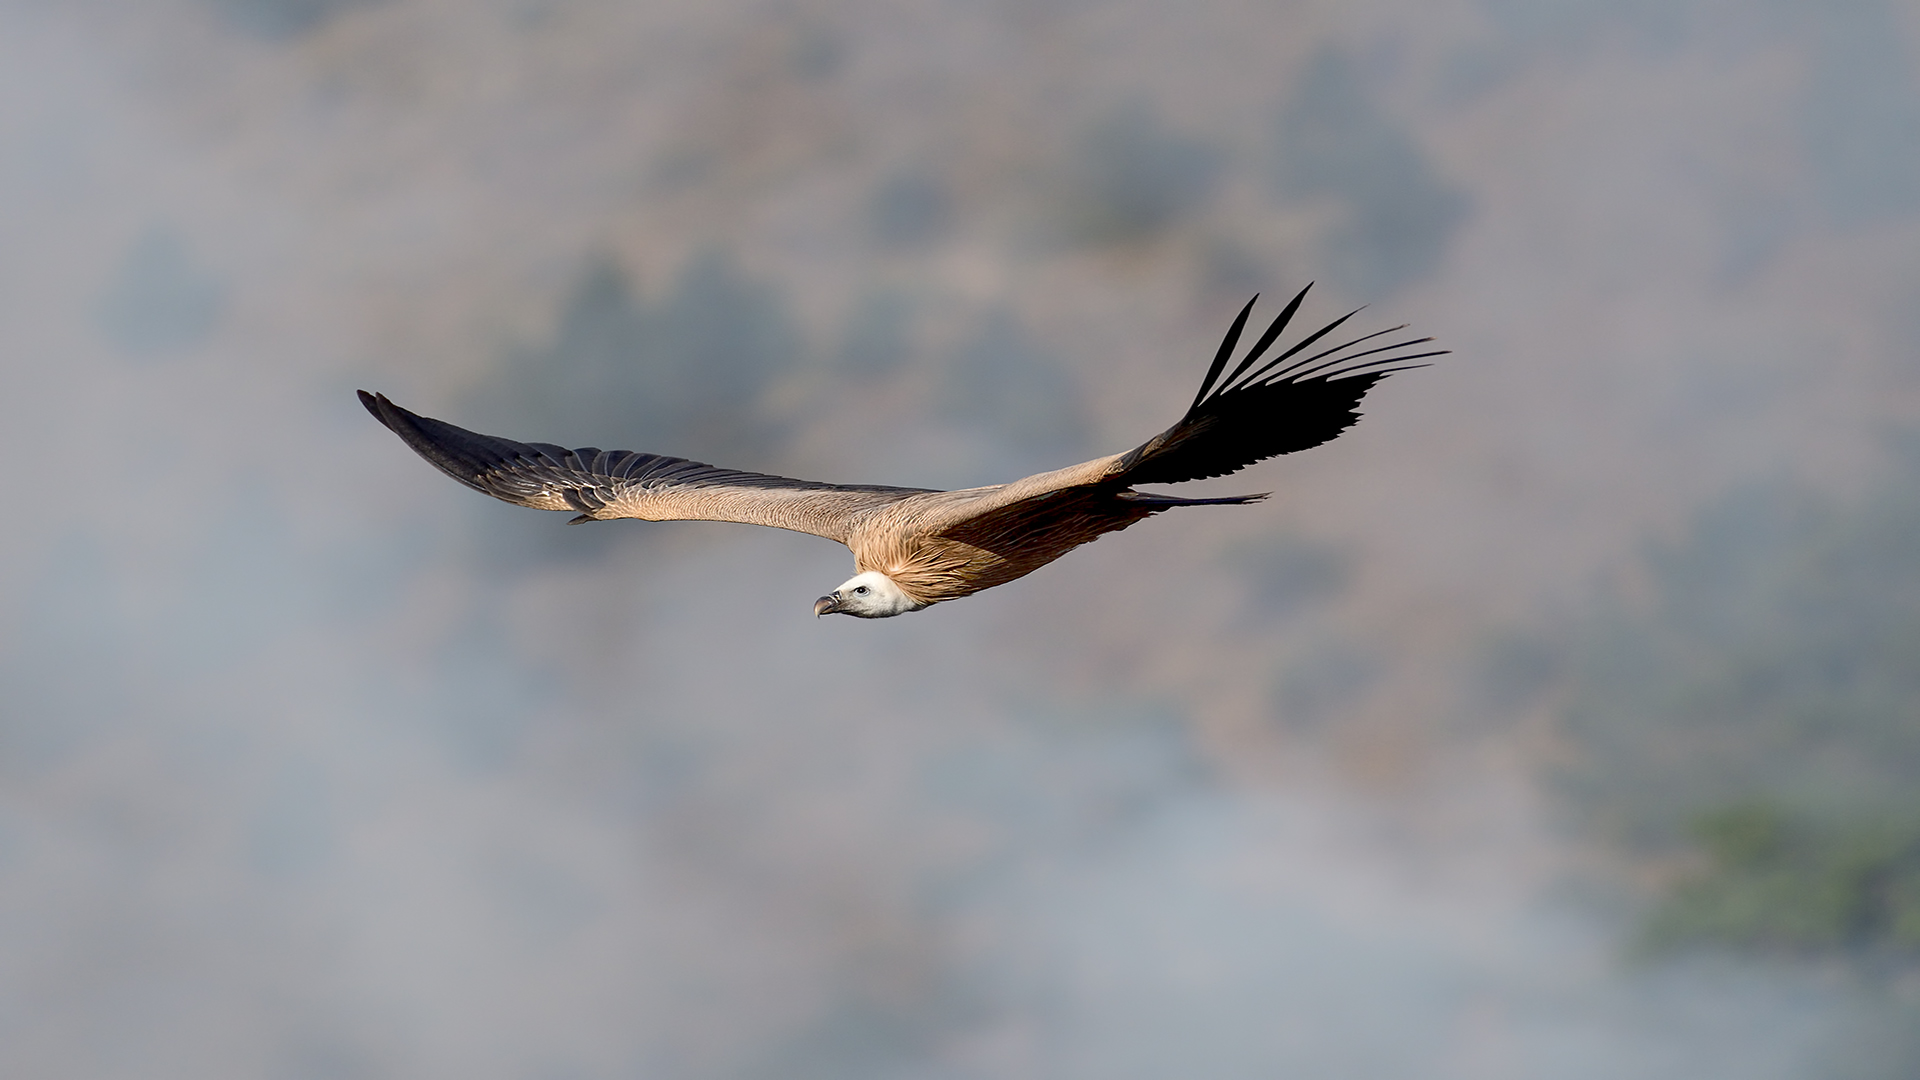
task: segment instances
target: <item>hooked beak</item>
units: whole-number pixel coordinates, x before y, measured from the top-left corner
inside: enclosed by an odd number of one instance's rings
[[[840,599],[837,592],[817,599],[814,606],[814,611],[816,618],[828,613],[838,612]]]

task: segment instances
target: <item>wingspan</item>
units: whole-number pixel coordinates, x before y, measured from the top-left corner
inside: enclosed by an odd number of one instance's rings
[[[1253,306],[1251,299],[1229,329],[1191,407],[1177,424],[1119,458],[1105,480],[1127,485],[1173,483],[1226,475],[1264,459],[1317,446],[1338,436],[1358,419],[1358,403],[1376,382],[1392,373],[1426,365],[1415,362],[1444,354],[1449,350],[1420,350],[1431,338],[1394,340],[1404,325],[1360,336],[1307,354],[1358,312],[1349,312],[1260,364],[1261,358],[1287,328],[1312,284],[1294,297],[1231,373],[1222,379]]]
[[[829,484],[722,468],[687,459],[591,447],[571,449],[548,443],[522,443],[480,434],[400,408],[383,395],[359,391],[359,398],[369,412],[436,468],[473,489],[514,504],[545,510],[573,510],[578,514],[571,523],[622,518],[653,520],[714,520],[764,525],[813,534],[845,543],[857,524],[872,513],[927,489]]]

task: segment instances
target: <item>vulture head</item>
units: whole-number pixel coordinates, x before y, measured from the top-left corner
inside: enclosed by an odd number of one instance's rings
[[[868,571],[856,575],[831,593],[818,599],[814,606],[816,617],[830,613],[845,614],[860,618],[887,618],[918,609],[923,605],[916,603],[891,579],[878,571]]]

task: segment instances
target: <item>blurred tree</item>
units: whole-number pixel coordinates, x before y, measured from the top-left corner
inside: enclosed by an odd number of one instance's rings
[[[692,257],[666,293],[651,304],[638,296],[624,267],[605,257],[589,262],[563,303],[548,342],[509,353],[500,376],[488,382],[468,405],[447,419],[515,439],[669,454],[745,469],[776,471],[789,433],[767,405],[772,384],[811,363],[811,355],[777,288],[749,278],[727,254],[710,250]],[[598,558],[622,543],[637,542],[650,532],[629,527],[555,530],[555,521],[504,506],[475,503],[472,512],[485,518],[488,526],[475,531],[478,556],[496,571],[561,559]]]
[[[289,40],[319,28],[332,18],[351,8],[377,5],[385,0],[212,0],[213,4],[229,24],[243,31],[268,40]]]
[[[1807,21],[1799,36],[1810,54],[1800,121],[1807,154],[1824,210],[1840,225],[1856,226],[1920,210],[1920,86],[1906,50],[1897,7],[1882,0],[1850,0],[1811,7],[1800,16]]]
[[[1328,280],[1347,292],[1372,298],[1385,297],[1434,271],[1454,234],[1469,215],[1467,197],[1441,177],[1417,141],[1376,105],[1350,59],[1337,49],[1321,52],[1289,95],[1278,124],[1275,185],[1286,198],[1332,198],[1344,205],[1340,221],[1325,237]]]
[[[1710,941],[1766,951],[1920,956],[1920,499],[1920,438],[1910,438],[1897,450],[1893,473],[1857,504],[1842,505],[1780,484],[1752,488],[1702,512],[1684,538],[1649,554],[1645,602],[1617,602],[1578,637],[1570,655],[1565,727],[1577,756],[1563,777],[1572,796],[1631,850],[1662,859],[1688,851],[1693,859],[1652,915],[1646,939],[1660,948]]]
[[[1065,228],[1074,240],[1097,243],[1134,241],[1158,233],[1184,215],[1205,205],[1217,188],[1225,162],[1217,148],[1169,129],[1145,104],[1135,102],[1116,110],[1090,129],[1077,147],[1077,156],[1071,164],[1069,196],[1064,211]]]
[[[937,176],[923,170],[910,170],[894,174],[879,184],[872,195],[869,210],[870,226],[876,238],[886,246],[905,249],[924,246],[938,239],[948,230],[954,215],[953,201],[950,192]]]
[[[1004,468],[1058,468],[1086,448],[1087,428],[1081,393],[1070,369],[1060,359],[1036,343],[1013,312],[1002,310],[985,314],[977,329],[946,363],[934,403],[935,413],[959,430],[986,437],[1005,457]]]
[[[1344,594],[1354,573],[1354,556],[1337,545],[1292,533],[1274,533],[1236,548],[1222,560],[1239,576],[1241,594],[1250,613],[1263,620],[1282,621],[1319,609]]]
[[[778,377],[808,363],[809,353],[776,288],[750,279],[727,254],[709,250],[692,258],[667,294],[651,305],[637,297],[625,269],[609,259],[590,262],[563,306],[550,342],[509,356],[506,375],[485,403],[525,438],[698,457],[735,467],[769,467],[783,437],[764,408],[767,389]]]
[[[1920,950],[1920,819],[1868,818],[1829,823],[1810,821],[1775,802],[1765,800],[1723,807],[1698,816],[1693,833],[1707,856],[1702,866],[1683,877],[1654,912],[1645,929],[1643,943],[1653,950],[1707,942],[1772,952],[1807,953],[1886,946],[1905,953]]]
[[[175,354],[201,344],[218,325],[226,301],[224,283],[200,266],[183,237],[168,228],[152,227],[133,245],[94,309],[95,326],[125,355],[147,359]]]
[[[837,374],[849,380],[862,380],[886,376],[913,356],[914,346],[912,335],[913,309],[908,295],[898,291],[882,290],[865,295],[852,311],[842,332],[841,346],[836,365]]]

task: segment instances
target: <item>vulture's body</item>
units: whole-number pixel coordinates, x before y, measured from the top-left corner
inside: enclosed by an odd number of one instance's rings
[[[1376,381],[1439,351],[1414,352],[1430,338],[1372,345],[1393,328],[1300,356],[1345,322],[1344,316],[1255,367],[1284,330],[1306,294],[1301,291],[1230,374],[1221,379],[1253,306],[1251,301],[1232,325],[1190,409],[1177,424],[1132,450],[1002,485],[953,491],[821,483],[721,468],[689,460],[651,454],[515,442],[479,434],[402,409],[383,396],[359,392],[366,409],[429,462],[469,487],[520,506],[575,512],[574,522],[623,518],[741,522],[806,532],[841,542],[854,552],[857,575],[815,604],[816,614],[841,613],[870,618],[894,616],[1012,581],[1098,537],[1174,507],[1249,503],[1265,495],[1196,499],[1141,492],[1134,485],[1174,483],[1224,475],[1271,456],[1306,449],[1334,438],[1358,419],[1357,404]]]

